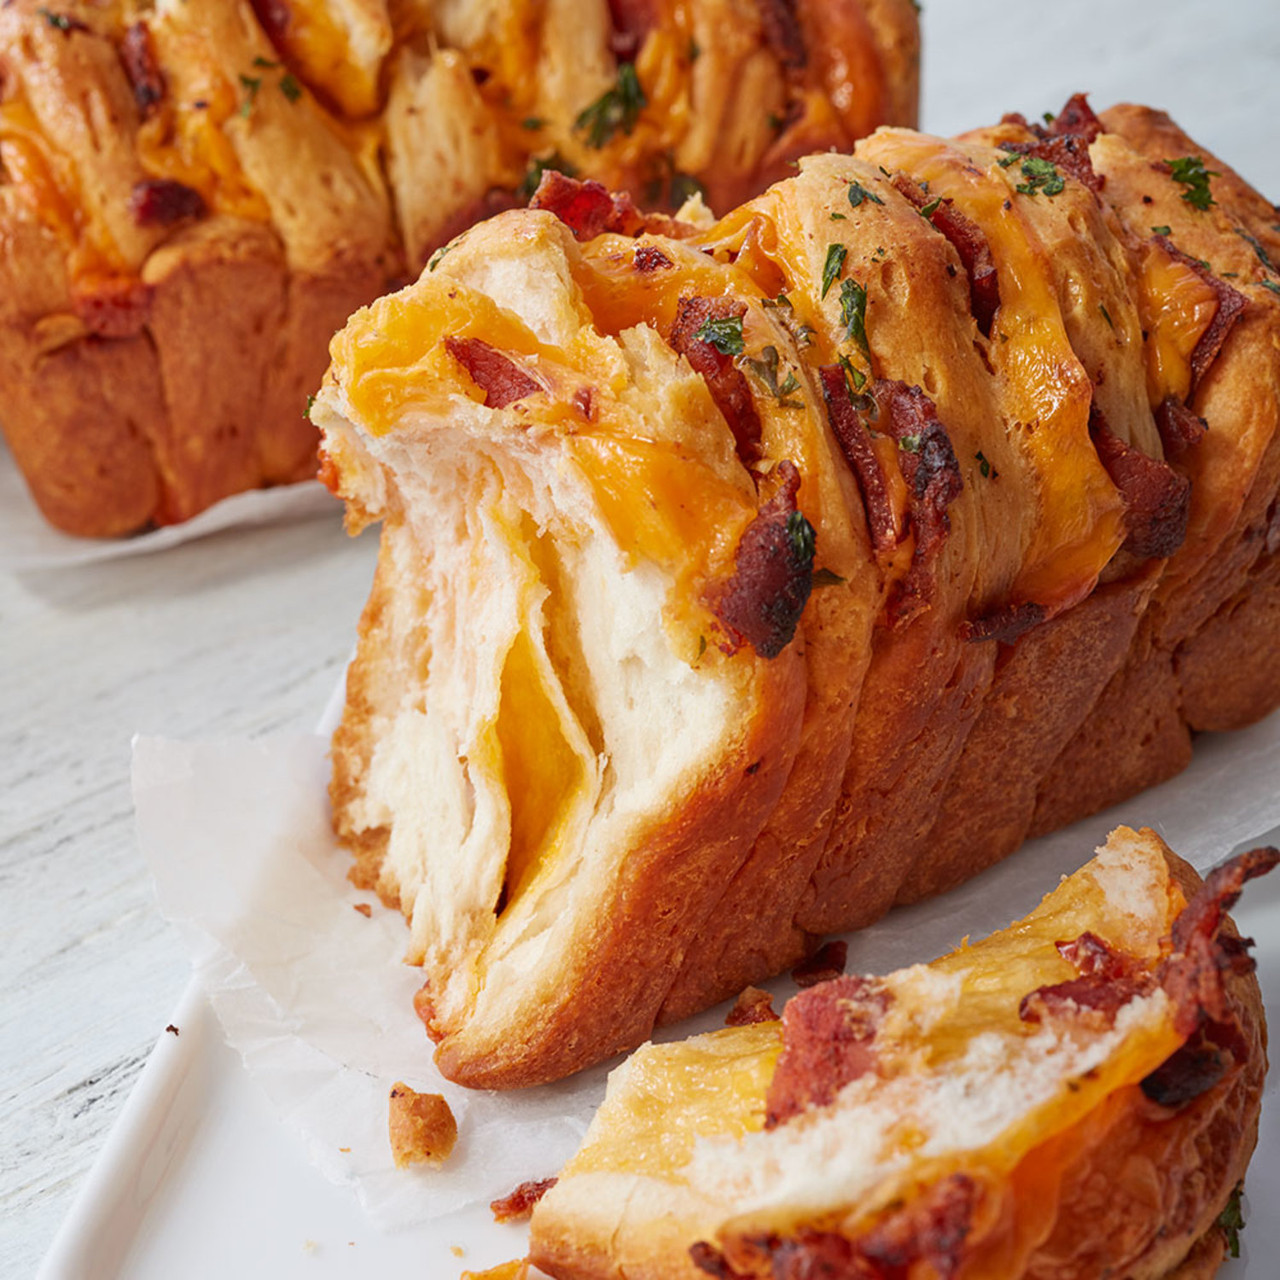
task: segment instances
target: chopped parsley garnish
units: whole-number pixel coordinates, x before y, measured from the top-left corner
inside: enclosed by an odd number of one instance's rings
[[[785,122],[785,118],[774,112],[770,112],[767,116],[767,122],[772,132],[776,134],[780,132],[784,126]]]
[[[865,325],[867,294],[865,288],[852,279],[845,279],[841,286],[841,323],[845,327],[848,338],[857,344],[862,353],[869,358],[870,354]]]
[[[978,461],[980,473],[984,478],[996,478],[999,474],[997,470],[984,455],[982,451],[978,451],[975,455],[975,459]]]
[[[271,60],[261,56],[258,56],[253,59],[253,66],[257,68],[268,69],[275,69],[280,65],[277,61]]]
[[[919,209],[920,216],[927,220],[931,219],[932,215],[940,206],[942,202],[942,197],[937,197],[930,201]]]
[[[829,214],[829,220],[847,220],[847,215],[840,212],[834,212],[834,211]]]
[[[1160,225],[1158,226],[1152,226],[1150,231],[1155,235],[1168,237],[1171,233],[1171,229],[1169,225]]]
[[[316,401],[316,393],[309,393],[307,397],[306,407],[303,417],[309,417],[311,411]]]
[[[769,345],[763,348],[759,359],[744,356],[742,362],[773,396],[781,407],[800,409],[804,407],[803,400],[787,399],[789,395],[801,386],[793,370],[788,372],[786,377],[780,384],[778,380],[779,364],[779,354],[775,346]]]
[[[437,267],[442,259],[452,248],[452,244],[447,244],[435,250],[431,255],[428,261],[427,267],[429,271],[434,271]]]
[[[793,336],[799,346],[804,347],[809,345],[815,331],[813,327],[809,325],[802,324],[793,330]]]
[[[526,202],[532,198],[540,183],[544,172],[549,170],[559,172],[568,177],[575,177],[577,169],[556,151],[544,156],[531,158],[525,174],[516,190],[517,196]]]
[[[699,636],[699,646],[696,660],[700,660],[705,654],[707,647],[707,643],[705,633]]]
[[[1218,171],[1210,171],[1205,168],[1203,158],[1199,156],[1189,156],[1179,159],[1170,159],[1165,162],[1173,179],[1186,188],[1180,197],[1199,211],[1205,211],[1216,202],[1211,193],[1210,186],[1210,177],[1219,176]]]
[[[781,293],[775,298],[765,298],[761,300],[761,305],[766,308],[783,308],[788,310],[792,310],[792,304],[787,294]]]
[[[816,533],[811,524],[801,511],[794,511],[788,516],[786,530],[795,559],[811,562],[815,553],[816,545]]]
[[[302,94],[302,88],[295,76],[288,72],[280,79],[279,88],[281,92],[289,102],[297,102]]]
[[[1015,189],[1020,193],[1030,195],[1041,193],[1049,197],[1059,194],[1065,189],[1065,181],[1052,162],[1033,156],[1028,156],[1023,159],[1021,171],[1027,182],[1017,184]]]
[[[55,12],[45,7],[37,8],[37,14],[43,18],[49,26],[64,33],[69,33],[73,30],[84,27],[77,20],[65,14]]]
[[[1254,249],[1255,253],[1259,260],[1267,270],[1274,272],[1278,270],[1265,248],[1260,241],[1242,228],[1236,228],[1237,234]]]
[[[690,38],[687,55],[689,63],[697,61],[701,54],[701,49],[696,39]]]
[[[853,384],[854,390],[860,390],[866,383],[866,375],[853,364],[846,355],[840,354],[838,358],[838,362]]]
[[[1102,316],[1110,328],[1115,329],[1114,323],[1106,307],[1102,303],[1098,303],[1098,308]]]
[[[846,579],[838,575],[828,568],[821,568],[812,572],[812,585],[814,589],[844,584]]]
[[[1216,1221],[1225,1234],[1231,1258],[1238,1258],[1240,1254],[1239,1233],[1246,1226],[1241,1206],[1241,1198],[1243,1183],[1239,1183],[1234,1189],[1226,1205]]]
[[[529,131],[536,131],[540,130],[544,127],[546,122],[542,117],[531,116],[523,119],[521,123],[522,128]]]
[[[625,62],[619,66],[617,82],[577,116],[573,128],[586,131],[586,145],[599,150],[606,145],[620,127],[626,135],[631,133],[647,100],[639,81],[633,64]]]
[[[1280,285],[1273,281],[1267,280],[1263,280],[1258,282],[1261,286],[1278,295],[1280,295]]]
[[[828,246],[825,259],[822,276],[822,285],[820,297],[825,298],[833,284],[839,277],[847,256],[847,247],[842,244],[835,243]]]
[[[709,344],[725,355],[740,355],[744,352],[743,329],[743,317],[733,315],[717,318],[711,318],[704,322],[694,334],[695,339]]]
[[[246,92],[246,96],[239,109],[239,114],[243,117],[249,117],[252,111],[258,93],[262,85],[262,78],[239,74],[239,82]]]
[[[918,434],[910,434],[897,438],[897,446],[906,452],[915,453],[919,452],[921,448],[923,437]]]
[[[881,205],[883,205],[883,200],[876,194],[864,187],[860,183],[855,181],[848,187],[848,201],[853,208],[857,208],[866,201]]]
[[[890,171],[885,168],[883,165],[877,166],[879,170],[885,177],[890,178],[893,176]]]
[[[1043,119],[1046,124],[1052,124],[1056,118],[1055,112],[1045,111],[1041,114]]]
[[[996,164],[1003,169],[1010,167],[1018,161],[1019,157],[1019,153],[1013,152],[999,159]]]

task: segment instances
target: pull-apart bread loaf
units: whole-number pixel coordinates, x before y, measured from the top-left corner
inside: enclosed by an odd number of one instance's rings
[[[794,996],[781,1017],[642,1050],[616,1070],[582,1148],[533,1212],[531,1260],[558,1280],[817,1280],[1099,1280],[1205,1280],[1222,1262],[1236,1194],[1255,1144],[1266,1063],[1264,1012],[1246,946],[1225,914],[1246,881],[1280,861],[1276,849],[1254,849],[1200,879],[1151,833],[1120,828],[1096,857],[1011,928],[938,959],[881,977],[840,977]]]
[[[354,309],[421,268],[433,250],[479,217],[526,201],[545,165],[598,178],[651,204],[676,206],[701,186],[714,208],[729,208],[783,175],[796,155],[831,146],[845,147],[881,123],[915,124],[919,29],[909,0],[444,0],[7,0],[0,8],[0,381],[4,432],[37,502],[51,523],[76,535],[109,536],[186,519],[227,494],[313,475],[316,438],[303,407],[324,370],[326,342]]]
[[[530,210],[504,213],[460,236],[415,285],[357,314],[339,336],[313,417],[325,434],[326,474],[356,525],[383,520],[381,555],[333,749],[335,829],[357,854],[356,877],[404,912],[426,981],[417,1004],[449,1077],[500,1087],[546,1081],[643,1041],[653,1026],[696,1011],[796,962],[822,933],[864,926],[895,904],[946,889],[1007,854],[1029,834],[1086,814],[1184,767],[1192,730],[1244,724],[1280,702],[1280,529],[1274,507],[1280,456],[1280,240],[1271,206],[1156,112],[1121,106],[1099,120],[1079,98],[1046,130],[1017,119],[953,141],[883,129],[848,155],[825,154],[712,226],[641,216],[597,186],[546,174]]]

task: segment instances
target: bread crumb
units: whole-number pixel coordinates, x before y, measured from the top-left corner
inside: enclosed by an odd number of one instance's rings
[[[372,909],[370,905],[366,903],[360,903],[358,904],[353,904],[353,909],[365,917],[370,918],[372,913]]]
[[[350,1153],[351,1149],[349,1146],[344,1146],[339,1148],[340,1153]]]
[[[165,1031],[172,1034],[176,1037],[180,1035],[179,1028],[173,1024],[168,1024],[165,1029]]]
[[[454,1257],[461,1258],[465,1256],[465,1249],[461,1246],[455,1244],[450,1246],[450,1252]]]
[[[748,985],[739,995],[726,1017],[726,1026],[741,1026],[776,1020],[778,1016],[773,1007],[771,994],[767,991]]]
[[[418,1093],[402,1082],[397,1082],[391,1089],[389,1099],[389,1136],[396,1168],[404,1168],[411,1164],[425,1163],[439,1167],[453,1150],[457,1136],[456,1121],[445,1099],[439,1094]]]
[[[464,1271],[460,1280],[529,1280],[531,1274],[529,1270],[529,1263],[527,1259],[511,1261],[481,1272]]]
[[[308,1238],[302,1245],[302,1251],[306,1254],[313,1255],[319,1252],[319,1246],[317,1242]]]
[[[495,1222],[500,1223],[526,1221],[531,1217],[534,1208],[541,1199],[557,1182],[556,1176],[540,1180],[532,1180],[521,1183],[508,1195],[492,1201],[490,1206]]]

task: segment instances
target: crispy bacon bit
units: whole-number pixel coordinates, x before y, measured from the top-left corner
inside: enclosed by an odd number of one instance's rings
[[[360,914],[366,918],[371,918],[372,912],[371,905],[366,903],[353,904],[353,910]]]
[[[1075,967],[1081,976],[1112,979],[1126,977],[1135,971],[1134,959],[1116,950],[1102,938],[1090,931],[1086,931],[1073,940],[1058,940],[1054,945],[1061,956]]]
[[[445,345],[449,352],[467,371],[473,380],[485,393],[484,403],[489,407],[500,409],[541,389],[538,383],[504,355],[482,340],[474,338],[458,338],[450,336],[445,338]]]
[[[781,486],[746,529],[736,549],[734,574],[707,601],[736,644],[749,643],[760,657],[770,659],[777,656],[792,639],[812,587],[812,570],[815,546],[813,529],[795,505],[800,483],[799,471],[790,460],[781,460],[775,470]]]
[[[772,998],[769,992],[749,985],[738,996],[725,1021],[725,1026],[741,1026],[776,1020],[778,1016],[772,1006]]]
[[[1033,142],[1005,144],[1005,149],[1016,154],[1033,157],[1053,164],[1060,172],[1065,173],[1096,193],[1100,192],[1104,185],[1104,178],[1093,170],[1087,139],[1070,133],[1063,132]]]
[[[824,944],[812,955],[795,967],[791,972],[792,979],[798,986],[805,988],[814,986],[821,982],[833,979],[844,973],[847,960],[848,947],[846,942],[838,940]]]
[[[293,17],[289,0],[251,0],[251,5],[260,23],[271,42],[278,48],[281,41],[289,31]]]
[[[698,1241],[689,1248],[690,1258],[695,1267],[718,1280],[738,1280],[738,1275],[729,1265],[720,1251],[706,1241]]]
[[[579,181],[550,168],[543,172],[538,186],[530,200],[528,208],[548,210],[568,226],[577,240],[588,240],[607,231],[635,236],[644,226],[644,219],[628,194],[613,194],[602,184],[593,180]]]
[[[994,639],[1001,643],[1011,644],[1023,634],[1043,622],[1046,616],[1046,608],[1036,602],[1008,603],[978,618],[962,622],[958,631],[963,642],[976,643]]]
[[[1173,470],[1167,463],[1150,458],[1126,443],[1111,432],[1096,402],[1090,412],[1090,433],[1099,458],[1125,501],[1127,536],[1123,548],[1136,556],[1161,558],[1172,555],[1181,545],[1185,536],[1190,506],[1190,480]]]
[[[1000,304],[998,277],[988,240],[979,225],[958,209],[951,198],[933,200],[909,175],[899,172],[892,179],[895,188],[919,210],[933,206],[927,219],[955,248],[970,281],[970,309],[981,332],[990,337],[994,315]]]
[[[579,387],[573,394],[572,401],[585,420],[594,421],[594,409],[593,390],[589,387]]]
[[[140,226],[171,226],[181,221],[203,217],[207,210],[204,199],[198,191],[177,181],[168,179],[143,179],[133,185],[130,197],[130,210],[135,221]]]
[[[150,313],[151,289],[138,280],[118,277],[90,277],[77,282],[71,303],[75,313],[91,333],[104,338],[122,338],[136,335],[145,327]]]
[[[135,101],[143,118],[148,118],[164,96],[165,82],[156,57],[148,25],[137,21],[124,32],[119,51],[121,61],[133,91]]]
[[[876,979],[842,976],[797,994],[786,1004],[783,1014],[783,1046],[766,1100],[766,1128],[771,1129],[812,1106],[828,1105],[845,1085],[876,1068],[873,1041],[880,1021],[893,997]]]
[[[862,496],[873,547],[880,554],[892,551],[897,545],[896,527],[886,481],[868,429],[854,402],[844,370],[839,364],[820,367],[819,373],[832,431],[855,476]],[[859,400],[866,403],[869,410],[875,411],[875,401],[862,395]]]
[[[1208,429],[1207,423],[1186,406],[1184,402],[1173,396],[1168,396],[1155,410],[1154,416],[1167,461],[1178,461],[1193,447],[1202,440]]]
[[[1088,103],[1086,94],[1076,92],[1066,103],[1049,126],[1048,133],[1055,136],[1072,135],[1082,138],[1086,144],[1091,144],[1104,130],[1101,122]]]
[[[1140,1086],[1145,1096],[1159,1105],[1172,1108],[1180,1107],[1213,1088],[1226,1073],[1231,1063],[1231,1057],[1202,1033],[1184,1045],[1141,1081]]]
[[[653,244],[642,244],[636,247],[634,258],[634,266],[637,271],[647,274],[659,269],[668,269],[674,266],[673,261]]]
[[[1224,915],[1235,904],[1245,882],[1272,870],[1280,861],[1280,851],[1273,847],[1261,847],[1227,860],[1210,873],[1197,893],[1175,921],[1172,930],[1172,953],[1161,965],[1158,980],[1177,1008],[1176,1025],[1181,1033],[1190,1035],[1200,1023],[1203,1013],[1216,1022],[1226,1021],[1229,1015],[1228,999],[1223,986],[1223,972],[1243,974],[1253,971],[1254,963],[1246,950],[1248,944],[1220,934]]]
[[[500,1223],[527,1221],[531,1215],[534,1207],[541,1199],[559,1181],[555,1176],[540,1180],[533,1180],[522,1182],[510,1193],[491,1202],[490,1207],[495,1222]]]
[[[1087,931],[1073,940],[1059,941],[1055,944],[1060,954],[1077,969],[1079,977],[1062,983],[1044,986],[1027,994],[1020,1003],[1019,1015],[1024,1021],[1039,1022],[1046,1017],[1070,1016],[1092,1022],[1104,1028],[1111,1026],[1119,1009],[1137,996],[1149,993],[1155,982],[1135,958],[1113,948],[1096,934]]]
[[[928,607],[933,595],[933,562],[949,534],[950,524],[946,509],[964,488],[959,465],[945,427],[938,419],[935,405],[920,387],[909,387],[897,380],[878,379],[873,385],[873,396],[878,406],[880,426],[898,442],[898,462],[909,490],[909,518],[916,537],[912,562],[887,610],[890,626],[902,625]]]
[[[1152,238],[1169,255],[1192,269],[1214,292],[1217,297],[1219,305],[1211,322],[1198,341],[1191,355],[1191,386],[1188,395],[1189,400],[1217,356],[1232,329],[1247,306],[1247,301],[1243,295],[1213,273],[1205,264],[1181,251],[1167,236],[1157,235]]]
[[[634,61],[646,38],[657,22],[653,0],[608,0],[612,26],[610,44],[613,54],[621,61]]]
[[[808,61],[808,54],[801,25],[796,9],[796,0],[756,0],[766,45],[774,51],[781,66],[790,71],[796,71],[805,67]]]
[[[705,379],[711,394],[734,436],[739,457],[747,466],[761,458],[762,429],[747,379],[732,357],[696,335],[708,321],[745,316],[746,304],[730,297],[683,297],[679,299],[675,322],[668,338],[669,345],[679,354],[684,355],[693,369]]]

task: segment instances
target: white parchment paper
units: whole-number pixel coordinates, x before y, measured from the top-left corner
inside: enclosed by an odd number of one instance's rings
[[[161,908],[189,937],[193,962],[230,1041],[286,1122],[306,1140],[314,1163],[333,1181],[352,1185],[377,1226],[409,1226],[506,1193],[522,1180],[553,1175],[576,1148],[603,1091],[608,1064],[552,1086],[506,1094],[468,1091],[443,1081],[431,1064],[430,1047],[410,1004],[420,974],[398,960],[407,941],[403,921],[347,882],[348,856],[331,837],[326,797],[327,741],[319,735],[184,744],[151,737],[134,740],[133,784],[139,839],[156,881]],[[949,896],[895,913],[850,939],[849,970],[878,973],[943,953],[966,935],[981,936],[1025,914],[1059,879],[1083,863],[1115,824],[1150,825],[1202,871],[1236,847],[1280,825],[1280,718],[1279,714],[1246,731],[1201,737],[1192,766],[1181,777],[1096,817],[1036,842]],[[396,1079],[447,1096],[459,1122],[459,1147],[442,1171],[397,1171],[392,1167],[386,1131],[388,1089]],[[665,1040],[722,1025],[722,1008],[663,1032]],[[767,985],[783,999],[794,989],[785,977]],[[362,901],[374,904],[369,919],[353,908]]]
[[[75,566],[129,556],[148,554],[232,528],[258,526],[316,518],[341,519],[342,506],[320,483],[312,481],[238,494],[223,500],[187,522],[128,537],[109,539],[74,538],[53,528],[43,518],[29,494],[11,454],[0,441],[0,569],[17,572]]]

